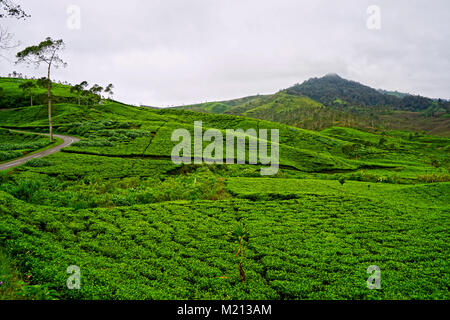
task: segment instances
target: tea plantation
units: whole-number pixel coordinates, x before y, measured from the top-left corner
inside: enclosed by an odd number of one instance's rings
[[[39,297],[59,299],[449,299],[450,156],[449,152],[450,139],[402,131],[361,131],[354,129],[335,127],[316,132],[267,121],[229,115],[205,114],[181,110],[159,110],[135,107],[113,102],[94,106],[56,104],[53,117],[56,133],[80,137],[79,142],[58,153],[7,171],[0,172],[0,246]],[[280,171],[274,176],[260,176],[260,165],[238,164],[174,164],[170,157],[175,142],[170,141],[173,130],[183,127],[192,133],[194,121],[202,121],[204,129],[279,129]],[[46,133],[48,123],[45,105],[0,111],[0,126]],[[32,150],[46,146],[47,138],[24,135],[1,129],[0,134],[0,152]],[[249,238],[244,253],[245,281],[241,281],[236,253],[240,245],[232,235],[238,225],[244,226]],[[370,276],[366,271],[372,264],[381,268],[381,290],[368,290],[366,280]],[[69,265],[79,266],[81,271],[81,289],[69,290],[66,285]],[[0,282],[9,278],[0,273]]]
[[[48,138],[43,137],[39,135],[34,134],[30,134],[18,132],[7,130],[0,128],[0,163],[8,160],[17,158],[39,149],[41,149],[51,144]]]

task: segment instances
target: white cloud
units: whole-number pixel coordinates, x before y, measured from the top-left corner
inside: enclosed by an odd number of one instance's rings
[[[126,102],[153,105],[172,105],[233,98],[259,93],[271,93],[313,76],[321,76],[330,72],[379,88],[417,93],[428,96],[450,98],[449,81],[450,37],[450,20],[446,17],[450,4],[447,0],[438,0],[428,3],[418,0],[414,1],[360,0],[335,1],[265,0],[150,0],[146,1],[130,0],[126,2],[106,0],[42,0],[21,2],[33,17],[25,21],[4,21],[22,42],[23,46],[37,43],[47,36],[64,39],[68,45],[64,56],[69,64],[68,69],[55,71],[55,77],[75,83],[83,80],[104,85],[110,82],[115,84],[116,98]],[[381,9],[381,31],[371,31],[366,28],[367,6],[377,4]],[[66,27],[67,7],[74,4],[81,8],[81,30],[70,30]],[[26,70],[1,60],[1,73]],[[28,69],[27,72],[42,75],[44,70]]]

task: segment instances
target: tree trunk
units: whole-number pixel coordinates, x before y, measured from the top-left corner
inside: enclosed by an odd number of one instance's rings
[[[241,282],[244,283],[245,281],[245,273],[243,267],[242,269],[242,264],[241,262],[238,266],[238,269],[240,274]]]
[[[30,96],[30,103],[32,107],[33,105],[33,98],[31,94]]]
[[[47,90],[48,88],[48,110],[49,124],[49,128],[50,140],[52,143],[53,139],[53,135],[52,118],[52,101],[51,86],[50,73],[51,63],[48,68],[48,85]]]

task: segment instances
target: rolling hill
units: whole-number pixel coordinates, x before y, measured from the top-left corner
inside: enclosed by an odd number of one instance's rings
[[[6,78],[2,77],[0,80],[0,109],[7,108],[14,108],[28,106],[30,105],[30,97],[22,91],[19,87],[22,83],[29,81],[36,83],[37,80],[32,79],[12,78]],[[76,102],[76,94],[70,92],[71,86],[57,83],[52,83],[52,90],[55,103]],[[47,103],[47,89],[38,86],[32,90],[33,98],[33,104],[37,105]]]
[[[6,256],[24,278],[16,295],[27,298],[54,299],[424,299],[449,299],[448,278],[441,275],[448,269],[448,205],[450,184],[449,139],[416,132],[388,130],[372,132],[334,126],[314,131],[252,117],[271,117],[282,109],[291,114],[329,110],[327,106],[308,97],[284,92],[268,96],[258,96],[221,103],[228,113],[198,112],[176,109],[151,109],[107,101],[97,105],[54,104],[53,115],[55,133],[80,137],[80,141],[57,153],[0,173],[0,263]],[[170,139],[174,130],[182,128],[192,134],[195,121],[202,121],[204,131],[213,128],[223,133],[228,129],[279,129],[280,170],[275,176],[261,177],[259,164],[177,164],[171,161],[171,152],[176,143]],[[41,142],[7,129],[12,128],[47,133],[48,119],[45,105],[0,110],[1,147],[22,150]],[[240,277],[236,252],[239,244],[232,236],[234,229],[242,226],[250,235],[244,257],[245,282]],[[376,264],[383,272],[383,290],[367,290],[367,267]],[[66,285],[69,265],[79,266],[82,274],[81,290],[69,290]],[[10,277],[0,269],[0,296],[11,288]],[[279,121],[288,119],[281,111]]]
[[[342,78],[336,74],[329,74],[321,78],[313,78],[306,81],[301,84],[297,84],[285,90],[288,93],[296,95],[305,95],[327,105],[331,105],[334,103],[345,103],[354,106],[382,106],[393,105],[397,99],[394,96],[381,93],[374,89],[354,81],[350,81]]]
[[[356,82],[344,79],[335,74],[330,74],[320,78],[313,78],[272,95],[260,96],[252,96],[239,99],[177,107],[175,108],[207,113],[239,115],[283,123],[301,128],[313,130],[320,130],[334,126],[342,126],[369,129],[388,129],[422,131],[443,136],[450,136],[450,102],[441,99],[435,100],[423,97],[374,89]]]

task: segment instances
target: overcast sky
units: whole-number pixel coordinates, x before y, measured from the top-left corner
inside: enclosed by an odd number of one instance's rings
[[[26,20],[2,19],[0,23],[9,29],[21,43],[20,47],[8,53],[3,53],[9,60],[0,58],[0,72],[3,76],[14,70],[39,77],[45,76],[45,70],[16,66],[12,63],[15,52],[27,46],[37,44],[48,36],[66,41],[67,48],[61,55],[68,64],[68,68],[55,70],[52,78],[77,83],[86,80],[91,84],[97,83],[104,86],[111,82],[115,85],[115,98],[128,103],[159,106],[176,105],[235,98],[256,94],[271,93],[308,79],[334,73],[376,88],[395,90],[432,97],[450,98],[450,0],[386,0],[339,0],[130,0],[15,0],[32,16]],[[381,11],[380,29],[368,29],[367,19],[376,17],[366,12],[369,5],[377,5]],[[71,4],[80,7],[80,29],[76,28],[78,20],[76,14],[66,12]]]

